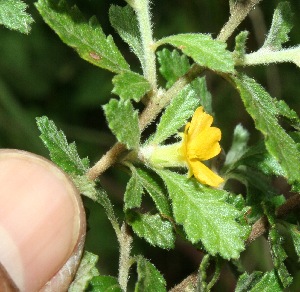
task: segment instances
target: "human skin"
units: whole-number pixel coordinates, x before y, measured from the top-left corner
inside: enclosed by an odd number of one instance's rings
[[[24,292],[41,291],[66,291],[71,283],[78,266],[81,256],[84,243],[86,225],[84,209],[79,193],[67,175],[51,162],[44,158],[24,151],[7,149],[1,149],[0,154],[0,274],[0,291],[20,291]]]

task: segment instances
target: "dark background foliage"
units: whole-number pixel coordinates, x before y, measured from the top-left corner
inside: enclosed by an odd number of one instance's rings
[[[106,124],[101,106],[112,97],[112,74],[91,65],[80,59],[74,50],[64,45],[55,33],[48,28],[39,15],[31,1],[27,1],[29,10],[35,21],[28,36],[0,27],[0,148],[16,148],[30,151],[44,156],[48,154],[39,138],[39,134],[35,122],[35,117],[45,115],[55,121],[56,125],[64,131],[69,141],[76,141],[81,157],[88,156],[93,164],[115,141]],[[229,15],[229,6],[227,1],[213,0],[208,1],[200,0],[162,0],[153,2],[154,37],[157,39],[167,35],[189,32],[211,33],[215,38]],[[254,129],[253,124],[234,89],[218,76],[207,74],[208,86],[213,96],[213,105],[217,123],[223,132],[222,145],[226,152],[230,144],[234,127],[240,123],[250,131],[252,143],[260,137]],[[166,277],[169,286],[174,285],[197,268],[202,255],[179,239],[175,250],[163,251],[152,247],[137,238],[134,245],[134,253],[142,253],[154,263]],[[91,201],[85,200],[89,222],[89,228],[86,248],[90,251],[99,254],[99,268],[102,273],[117,275],[118,248],[115,236],[102,208],[94,205]],[[267,67],[246,68],[247,73],[255,78],[268,89],[272,96],[285,100],[296,112],[300,113],[299,92],[299,71],[294,64],[283,64]],[[105,33],[113,35],[117,44],[132,67],[140,71],[138,61],[109,25],[108,10],[111,4],[125,5],[125,1],[74,0],[69,3],[76,3],[88,18],[95,14],[102,26]],[[247,44],[249,52],[257,49],[262,43],[272,18],[272,14],[279,1],[270,0],[262,2],[241,25],[240,30],[250,30],[250,36]],[[266,240],[260,239],[251,245],[242,257],[248,271],[257,270],[269,270],[272,266]],[[122,211],[122,197],[127,176],[117,169],[104,174],[102,180],[114,202],[115,206]],[[300,43],[300,1],[290,1],[295,14],[294,25],[288,45],[292,46]],[[215,290],[230,291],[234,289],[234,274],[230,271],[229,266],[225,266],[221,283]],[[297,279],[298,262],[291,259],[287,266]],[[228,43],[229,49],[233,49],[234,41],[233,36]]]

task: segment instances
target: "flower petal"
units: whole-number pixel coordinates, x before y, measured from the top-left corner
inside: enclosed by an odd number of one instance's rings
[[[193,140],[196,137],[204,130],[210,127],[213,121],[213,117],[203,111],[203,107],[198,107],[195,112],[193,116],[190,124],[188,128],[188,132],[189,140]]]
[[[215,127],[210,127],[201,132],[198,136],[188,142],[187,147],[187,155],[188,159],[193,159],[197,158],[200,160],[207,160],[219,154],[221,150],[221,148],[218,142],[221,140],[221,130]]]
[[[190,162],[189,160],[189,165],[191,165],[192,171],[195,177],[200,183],[208,185],[214,187],[218,187],[224,180],[219,176],[212,171],[202,163],[200,161],[196,160],[191,160]]]

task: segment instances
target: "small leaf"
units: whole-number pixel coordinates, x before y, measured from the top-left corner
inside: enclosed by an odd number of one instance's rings
[[[65,0],[61,0],[57,5],[54,0],[40,0],[35,4],[38,10],[47,24],[58,34],[62,41],[77,51],[81,58],[97,66],[111,71],[115,73],[120,73],[124,71],[129,70],[129,66],[115,44],[111,36],[106,37],[100,25],[94,16],[89,22],[85,20],[82,14],[76,6],[69,8]]]
[[[274,13],[271,27],[268,33],[267,37],[263,46],[263,48],[269,49],[275,51],[282,49],[282,44],[288,41],[289,39],[288,34],[292,28],[293,27],[292,20],[293,14],[291,10],[289,2],[282,2],[280,3],[279,3]]]
[[[192,86],[188,85],[174,98],[170,104],[166,109],[160,120],[153,138],[150,143],[153,144],[159,144],[165,140],[169,137],[177,133],[178,129],[181,128],[192,115],[199,104],[199,100]]]
[[[205,77],[201,77],[203,78],[196,78],[191,84],[192,87],[196,94],[200,100],[200,104],[204,107],[205,112],[210,114],[213,115],[212,104],[212,97],[210,92],[208,91]]]
[[[167,37],[160,39],[156,44],[157,47],[163,44],[169,44],[174,46],[179,49],[185,54],[193,59],[197,63],[201,66],[206,67],[214,71],[222,72],[227,73],[234,73],[234,65],[232,53],[226,50],[226,44],[220,41],[212,39],[210,35],[202,34],[195,34],[191,33],[189,34],[180,34]]]
[[[260,291],[269,292],[282,292],[282,289],[280,283],[276,274],[274,271],[272,271],[264,273],[255,271],[251,274],[243,273],[245,274],[241,275],[239,279],[236,287],[235,292],[262,292]]]
[[[134,149],[138,148],[140,139],[140,132],[138,118],[138,113],[134,109],[130,101],[125,101],[121,100],[119,101],[115,99],[111,99],[109,103],[103,106],[104,110],[108,123],[109,127],[117,138],[119,142],[120,142],[126,145],[128,149]]]
[[[90,252],[85,251],[82,259],[81,260],[79,267],[76,273],[75,277],[68,290],[68,292],[71,292],[84,291],[87,287],[89,283],[92,278],[99,275],[99,272],[96,266],[98,260],[98,256]]]
[[[19,32],[27,34],[29,33],[31,29],[31,25],[34,21],[32,17],[26,12],[25,11],[27,7],[27,6],[23,1],[17,0],[6,0],[4,1],[0,1],[0,24],[1,24],[10,29],[19,31]]]
[[[162,219],[159,214],[152,215],[148,214],[140,214],[133,211],[129,211],[126,215],[128,222],[132,227],[133,231],[140,237],[144,238],[147,242],[154,246],[157,246],[164,249],[169,249],[174,248],[175,237],[173,231],[172,224],[168,221]]]
[[[142,200],[143,187],[141,183],[140,179],[136,170],[133,166],[131,169],[132,173],[132,175],[128,183],[127,182],[126,190],[124,195],[124,199],[125,207],[124,205],[125,210],[136,208],[140,207]]]
[[[68,143],[64,134],[62,131],[57,129],[53,121],[50,120],[45,116],[37,118],[36,117],[37,125],[41,133],[40,137],[50,153],[50,156],[53,162],[54,162],[66,172],[70,174],[81,175],[85,174],[89,166],[89,162],[88,158],[82,159],[78,155],[75,143],[68,144]]]
[[[153,264],[141,256],[138,256],[137,260],[137,264],[138,280],[135,286],[135,292],[166,292],[166,283],[164,278],[163,277]]]
[[[233,206],[226,202],[228,194],[224,191],[205,187],[199,184],[193,179],[189,179],[183,176],[173,172],[165,170],[156,170],[166,183],[173,205],[174,216],[177,223],[182,224],[189,240],[193,243],[201,241],[206,250],[212,255],[220,254],[224,259],[238,258],[241,251],[244,250],[244,241],[250,229],[237,223],[236,218],[240,217],[240,212]]]
[[[271,247],[271,252],[272,258],[274,265],[275,270],[277,270],[278,276],[281,281],[284,288],[286,288],[292,283],[293,279],[289,273],[284,263],[285,259],[287,258],[287,254],[282,246],[283,240],[282,236],[280,235],[276,227],[270,228],[268,240]]]
[[[166,194],[167,193],[165,188],[157,174],[145,168],[138,168],[137,171],[140,181],[144,188],[149,194],[153,200],[161,215],[172,218],[172,214],[170,206],[170,202],[167,197]]]
[[[249,132],[245,129],[243,128],[241,124],[237,125],[234,131],[233,141],[231,147],[226,156],[226,159],[224,163],[224,167],[228,167],[228,165],[230,165],[234,164],[242,157],[245,152],[247,148],[247,144],[249,139]]]
[[[120,96],[123,100],[131,99],[135,100],[137,102],[149,91],[151,87],[148,81],[142,76],[138,74],[131,71],[127,72],[124,72],[120,74],[115,76],[112,81],[114,85],[114,87],[112,91],[113,93]]]
[[[291,235],[295,250],[298,257],[298,261],[300,261],[300,232],[297,225],[286,223],[288,222],[284,222],[284,226],[286,226],[287,227],[290,234]]]
[[[137,19],[133,9],[128,5],[124,7],[119,6],[115,5],[111,5],[109,12],[109,17],[112,27],[117,31],[120,36],[130,47],[133,52],[139,59],[143,68],[145,63],[142,44]]]
[[[234,57],[235,60],[238,64],[243,62],[246,51],[246,43],[249,33],[248,31],[242,31],[236,36],[235,41],[235,48],[233,53]]]
[[[89,288],[87,291],[96,292],[122,292],[122,291],[118,283],[118,282],[117,278],[110,276],[96,276],[91,280]],[[76,290],[79,291],[84,291],[82,290]]]
[[[160,65],[159,70],[163,77],[167,80],[166,89],[170,88],[175,82],[176,80],[182,76],[189,70],[190,66],[189,60],[188,60],[187,56],[183,55],[180,55],[178,51],[176,50],[171,51],[165,48],[162,50],[157,52],[158,61]]]
[[[300,154],[296,144],[293,140],[284,130],[279,124],[277,119],[280,114],[276,103],[264,89],[252,79],[243,74],[234,79],[243,101],[247,110],[254,120],[256,128],[262,132],[265,137],[265,145],[270,154],[272,154],[280,164],[284,171],[288,180],[291,184],[299,182],[300,174]]]

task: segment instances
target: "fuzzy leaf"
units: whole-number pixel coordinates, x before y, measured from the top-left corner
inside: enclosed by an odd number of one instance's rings
[[[245,274],[241,275],[239,279],[236,287],[235,292],[262,292],[260,291],[269,292],[282,292],[282,289],[275,272],[273,271],[267,272],[264,274],[261,272],[256,271],[251,274],[243,273]]]
[[[126,145],[128,149],[134,149],[138,148],[140,139],[140,132],[138,118],[138,113],[133,107],[130,101],[125,101],[121,100],[119,101],[115,99],[111,99],[109,103],[103,106],[104,110],[108,123],[109,127],[116,137],[117,137],[118,141]]]
[[[106,37],[100,25],[94,16],[88,21],[85,20],[82,14],[76,6],[69,8],[65,0],[61,0],[57,5],[54,0],[39,0],[36,4],[36,6],[46,23],[58,34],[62,41],[77,51],[81,58],[97,66],[111,71],[115,73],[120,73],[124,71],[129,70],[129,66],[115,44],[111,36]]]
[[[143,187],[141,183],[140,179],[136,170],[133,166],[131,169],[132,173],[132,175],[128,183],[127,182],[126,190],[124,195],[124,199],[125,207],[124,205],[125,210],[135,208],[139,208],[141,204],[142,200]]]
[[[173,204],[173,211],[176,222],[183,225],[188,238],[193,244],[201,241],[207,251],[212,255],[220,254],[224,259],[238,258],[241,251],[244,250],[244,242],[249,230],[245,227],[236,222],[236,218],[240,216],[240,212],[233,206],[225,202],[228,196],[227,192],[202,186],[193,179],[189,179],[183,176],[173,172],[165,170],[157,170],[157,173],[162,177],[166,184]]]
[[[173,231],[172,224],[168,221],[162,219],[159,214],[152,215],[148,214],[140,214],[133,211],[129,211],[126,215],[128,222],[132,227],[133,231],[140,237],[144,238],[147,242],[154,246],[157,246],[164,249],[169,249],[174,248],[175,237]]]
[[[111,5],[109,12],[109,17],[112,27],[117,31],[120,36],[130,47],[133,52],[139,59],[143,67],[145,62],[144,57],[143,51],[137,19],[133,9],[128,5],[124,7],[119,6],[115,5]]]
[[[127,72],[124,72],[120,74],[115,76],[112,81],[114,85],[114,87],[112,91],[113,93],[120,96],[123,100],[131,99],[135,100],[137,102],[149,91],[151,87],[148,81],[142,76],[138,74],[131,71]]]
[[[181,128],[192,115],[199,104],[199,100],[192,86],[188,85],[174,98],[170,104],[166,109],[160,120],[153,138],[151,141],[151,144],[159,144],[165,140],[169,137],[177,133],[178,129]]]
[[[89,283],[92,278],[99,275],[99,272],[96,266],[98,260],[98,256],[90,252],[85,251],[82,259],[81,260],[79,267],[76,273],[75,277],[68,290],[68,292],[86,291],[85,290]]]
[[[160,39],[156,44],[157,47],[163,44],[169,44],[174,46],[179,49],[185,54],[193,59],[197,63],[201,66],[206,67],[214,71],[222,72],[227,73],[234,73],[234,63],[232,53],[226,50],[226,44],[220,41],[212,39],[211,35],[201,34],[196,34],[191,33],[187,34],[180,34],[167,37]]]
[[[235,80],[237,87],[240,92],[241,96],[247,110],[254,120],[256,128],[262,132],[265,137],[265,142],[267,150],[275,157],[280,164],[286,174],[286,177],[291,184],[299,182],[300,178],[300,154],[294,141],[284,130],[279,124],[277,119],[280,114],[276,103],[262,87],[252,79],[244,75],[235,78]]]
[[[27,6],[23,1],[17,0],[3,0],[1,1],[0,2],[0,24],[1,24],[10,29],[19,31],[19,32],[27,34],[29,33],[31,29],[31,25],[34,21],[32,17],[26,12],[25,11],[27,7]]]
[[[263,48],[266,48],[275,51],[282,49],[282,44],[288,41],[289,39],[288,34],[292,28],[293,27],[292,20],[293,12],[292,14],[291,8],[289,2],[283,2],[279,3],[273,15],[272,24],[267,36],[267,37],[263,46]]]
[[[204,108],[205,112],[211,114],[209,115],[213,115],[212,104],[212,97],[210,92],[208,91],[205,77],[201,77],[203,78],[196,78],[191,84],[192,87],[200,101],[200,103]]]
[[[249,33],[248,31],[242,31],[236,36],[235,41],[235,48],[233,54],[236,61],[236,63],[238,63],[243,62],[246,51],[246,43]]]
[[[158,61],[160,65],[159,70],[162,75],[167,81],[166,87],[167,89],[171,87],[179,77],[183,76],[189,69],[190,68],[190,64],[188,58],[184,55],[180,55],[178,51],[176,50],[171,51],[165,48],[162,50],[157,52]]]
[[[48,150],[49,150],[51,159],[54,162],[66,172],[70,174],[81,175],[85,174],[89,166],[89,161],[87,158],[81,159],[78,154],[75,143],[68,144],[68,143],[64,134],[62,131],[57,129],[53,121],[50,120],[45,116],[37,118],[36,117],[37,125],[41,133],[40,137]]]
[[[271,251],[272,259],[274,264],[274,268],[277,270],[278,276],[281,281],[284,288],[286,288],[291,284],[293,279],[289,273],[284,263],[284,262],[287,257],[287,255],[283,247],[282,248],[283,239],[277,230],[276,227],[274,227],[270,229],[269,236],[269,242],[271,246]]]
[[[118,282],[117,278],[110,276],[96,276],[91,280],[89,288],[87,291],[94,292],[122,292],[122,291],[118,283]],[[79,291],[84,291],[82,290],[76,290]]]
[[[292,239],[296,253],[299,259],[297,260],[300,261],[300,232],[297,225],[287,223],[286,221],[284,224],[284,226],[287,226],[289,232],[292,238]]]
[[[140,255],[137,259],[137,264],[138,280],[135,286],[135,292],[166,292],[166,283],[164,278],[163,277],[153,264],[141,256]]]
[[[170,202],[166,196],[166,191],[164,187],[160,181],[158,180],[160,179],[157,175],[157,174],[147,169],[143,168],[138,168],[137,171],[140,181],[144,188],[149,194],[153,200],[157,208],[162,215],[171,218],[172,214],[170,206]]]

